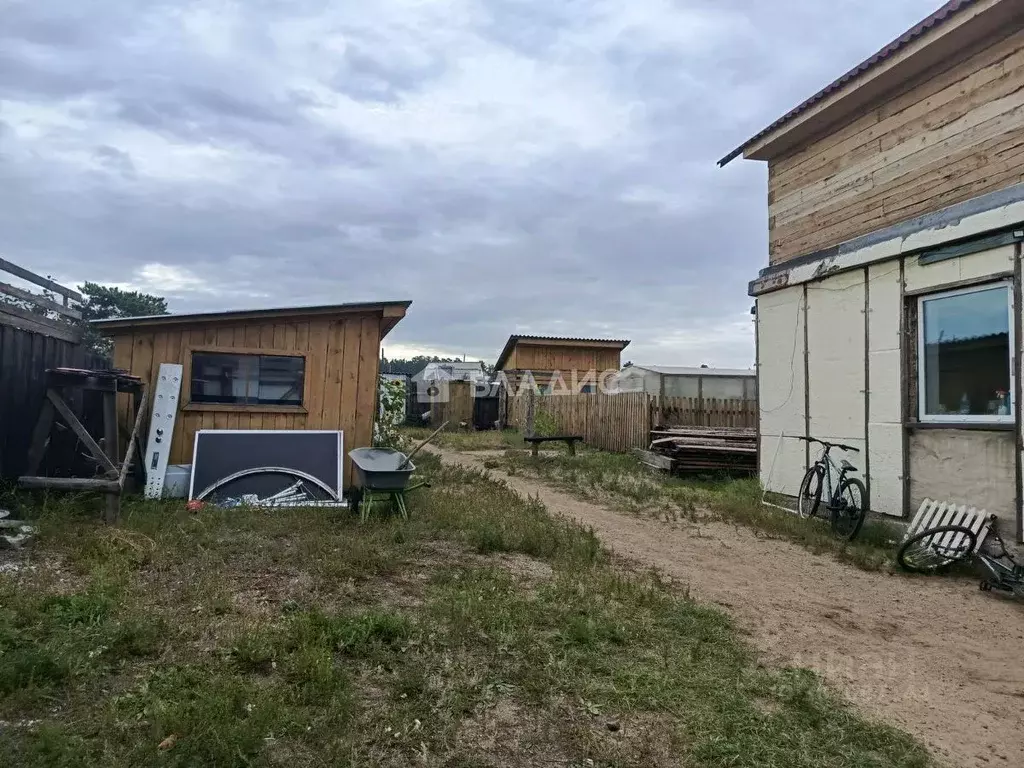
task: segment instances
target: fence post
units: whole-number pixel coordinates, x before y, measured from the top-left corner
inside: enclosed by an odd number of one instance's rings
[[[528,437],[535,437],[534,430],[535,404],[535,395],[534,388],[531,386],[528,391],[526,409],[526,415],[524,429],[524,435]]]
[[[659,409],[659,426],[665,426],[665,404],[666,386],[665,382],[666,376],[663,374],[659,374],[659,393],[658,397]]]
[[[709,424],[706,414],[705,402],[703,394],[703,376],[698,376],[698,399],[696,419],[696,425],[701,426],[705,426]]]

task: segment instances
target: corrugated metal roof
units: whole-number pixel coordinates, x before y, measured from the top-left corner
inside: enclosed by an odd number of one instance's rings
[[[929,31],[941,25],[962,11],[974,4],[978,0],[951,0],[935,12],[871,56],[746,141],[719,161],[718,166],[724,166],[743,153],[744,148],[779,128],[886,60]]]
[[[516,343],[523,341],[543,342],[547,341],[564,342],[579,342],[603,344],[610,346],[618,346],[621,350],[630,344],[630,340],[571,337],[526,335],[522,334],[513,334],[509,338],[500,354],[495,366],[496,370],[500,370]]]

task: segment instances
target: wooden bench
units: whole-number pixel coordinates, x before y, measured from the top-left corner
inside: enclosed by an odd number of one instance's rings
[[[531,443],[531,453],[534,457],[538,456],[539,444],[549,442],[564,442],[568,447],[570,455],[576,455],[575,446],[576,442],[583,442],[583,436],[558,435],[556,436],[544,436],[524,437],[524,442]]]

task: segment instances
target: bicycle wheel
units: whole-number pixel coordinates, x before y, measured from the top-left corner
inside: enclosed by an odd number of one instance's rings
[[[839,503],[833,506],[830,518],[831,526],[835,535],[848,541],[853,540],[858,534],[863,524],[867,514],[867,493],[864,485],[858,478],[850,477],[845,479],[840,486],[838,497]]]
[[[814,517],[817,513],[820,504],[822,492],[822,479],[820,466],[815,465],[808,469],[802,481],[798,492],[797,503],[797,512],[801,518]]]
[[[956,562],[970,558],[975,549],[977,541],[975,533],[966,527],[953,525],[927,529],[916,534],[902,545],[897,555],[897,562],[905,570],[921,573],[933,573]]]

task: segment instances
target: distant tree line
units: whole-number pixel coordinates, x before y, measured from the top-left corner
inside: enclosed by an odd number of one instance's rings
[[[411,358],[396,358],[392,359],[382,358],[380,369],[381,373],[415,376],[419,373],[430,363],[454,363],[465,362],[464,358],[418,355]],[[485,362],[483,366],[487,375],[491,377],[494,373],[494,366]]]
[[[461,362],[461,358],[418,355],[408,359],[400,358],[389,359],[382,358],[380,369],[381,373],[405,375],[414,376],[419,373],[430,363],[452,363]]]

